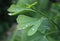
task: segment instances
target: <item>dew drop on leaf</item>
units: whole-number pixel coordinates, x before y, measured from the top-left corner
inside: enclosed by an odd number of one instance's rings
[[[33,29],[32,29],[33,31],[35,30]]]
[[[28,25],[25,25],[25,27],[28,27]]]

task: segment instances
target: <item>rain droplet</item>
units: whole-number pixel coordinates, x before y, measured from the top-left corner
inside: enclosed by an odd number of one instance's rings
[[[28,25],[25,25],[25,27],[28,27]]]
[[[33,29],[32,29],[33,31],[35,30]]]

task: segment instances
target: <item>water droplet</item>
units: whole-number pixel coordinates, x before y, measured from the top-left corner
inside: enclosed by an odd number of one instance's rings
[[[28,25],[25,25],[25,27],[28,27]]]
[[[35,30],[33,29],[32,29],[33,31]]]

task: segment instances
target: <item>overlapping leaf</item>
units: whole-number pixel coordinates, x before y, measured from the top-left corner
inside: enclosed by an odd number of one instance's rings
[[[20,13],[24,11],[27,12],[31,11],[36,12],[34,10],[26,8],[19,8],[21,7],[14,5],[16,4],[12,4],[10,8],[7,10],[12,13],[7,13],[10,15],[15,15]]]
[[[24,29],[28,27],[33,25],[34,23],[32,22],[37,20],[37,19],[29,17],[24,15],[20,15],[20,17],[19,15],[17,19],[18,25],[19,26],[17,26],[19,30],[22,29]]]
[[[39,31],[42,33],[44,33],[48,30],[50,29],[50,25],[48,20],[49,19],[45,18],[42,23],[38,30]]]
[[[10,12],[12,12],[8,14],[11,15],[15,15],[20,13],[24,11],[31,11],[36,12],[34,10],[37,10],[37,9],[40,10],[41,8],[43,8],[41,9],[46,8],[48,1],[48,0],[43,1],[45,0],[40,1],[42,0],[32,0],[34,1],[30,0],[29,1],[27,0],[17,0],[19,1],[15,4],[12,4],[8,10]],[[31,8],[35,9],[33,10]],[[42,3],[43,3],[43,4],[42,5]]]
[[[41,18],[41,19],[36,21],[32,27],[28,32],[29,37],[30,36],[36,33],[39,27],[39,25],[40,27],[42,23],[44,19],[45,18]]]
[[[17,19],[18,25],[17,26],[18,30],[21,30],[31,26],[31,28],[28,32],[29,37],[30,36],[36,33],[38,28],[41,24],[43,22],[44,18],[39,19],[28,17],[29,16],[20,15]]]

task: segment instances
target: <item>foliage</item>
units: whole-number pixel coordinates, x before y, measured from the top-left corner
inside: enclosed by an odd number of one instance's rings
[[[18,24],[17,25],[17,26],[13,34],[9,40],[7,41],[60,41],[60,13],[59,15],[60,11],[60,2],[59,4],[60,1],[54,2],[56,3],[49,1],[51,0],[19,0],[14,4],[12,4],[8,10],[10,13],[7,13],[11,16],[18,15],[17,19],[16,19]]]

